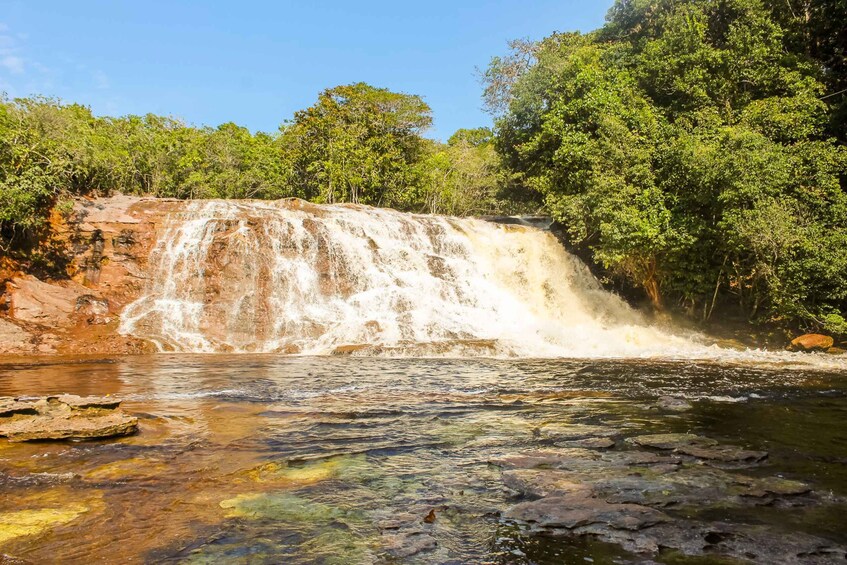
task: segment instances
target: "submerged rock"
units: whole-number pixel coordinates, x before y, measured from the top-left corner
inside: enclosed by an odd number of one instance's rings
[[[701,459],[728,463],[739,462],[745,462],[752,463],[761,461],[768,457],[768,452],[760,451],[747,450],[730,446],[702,447],[694,445],[679,446],[674,452],[680,453]]]
[[[605,437],[592,437],[578,440],[569,441],[564,444],[569,447],[578,447],[592,449],[609,449],[615,446],[615,442],[613,439]]]
[[[768,453],[763,451],[748,450],[732,446],[720,446],[715,440],[691,434],[654,434],[629,438],[629,442],[639,446],[672,451],[676,454],[680,454],[715,463],[744,463],[748,464],[760,462],[768,457]]]
[[[31,400],[8,398],[0,398],[0,437],[5,437],[14,442],[40,440],[78,440],[103,438],[128,435],[137,431],[137,418],[124,413],[118,409],[120,401],[112,398],[84,397],[69,395],[45,397]]]
[[[410,557],[436,548],[437,544],[436,540],[429,534],[423,531],[401,531],[394,533],[384,533],[382,536],[382,544],[385,551],[392,557],[402,559]]]
[[[520,469],[503,472],[502,478],[504,483],[507,487],[520,493],[525,496],[540,498],[552,496],[560,496],[568,494],[582,494],[587,495],[592,492],[591,486],[575,479],[573,473],[550,470]]]
[[[59,508],[51,508],[31,509],[8,512],[0,514],[0,544],[19,537],[37,535],[45,532],[57,526],[71,522],[89,510],[87,506],[80,504],[72,504]]]
[[[656,434],[637,436],[629,439],[628,441],[642,447],[647,447],[664,450],[674,450],[679,448],[692,446],[709,447],[717,445],[715,440],[692,434],[678,433],[672,433],[668,434]]]
[[[612,504],[600,499],[588,497],[578,493],[570,495],[546,497],[536,501],[525,502],[514,506],[507,510],[504,516],[509,519],[533,524],[545,528],[562,528],[571,529],[592,524],[601,524],[614,529],[637,530],[669,520],[667,516],[661,512],[647,507],[634,504]]]
[[[671,396],[663,396],[658,399],[656,406],[659,409],[677,412],[681,412],[689,410],[692,408],[692,404],[683,398]]]
[[[818,351],[825,351],[834,346],[834,340],[832,337],[819,334],[805,334],[794,339],[786,349],[793,351],[813,352]]]
[[[767,526],[735,524],[718,522],[702,523],[681,520],[659,524],[638,530],[611,529],[598,524],[594,524],[563,532],[570,535],[595,536],[604,541],[618,544],[624,549],[642,554],[659,554],[670,562],[747,563],[816,564],[843,563],[847,554],[845,548],[825,539],[798,532],[775,531]],[[699,557],[707,559],[703,561],[695,560]]]

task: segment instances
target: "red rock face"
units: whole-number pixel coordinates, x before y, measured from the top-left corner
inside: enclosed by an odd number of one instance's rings
[[[147,258],[156,241],[157,231],[164,218],[182,205],[179,201],[118,196],[109,199],[79,200],[70,219],[52,219],[57,240],[64,244],[66,255],[71,259],[68,269],[69,279],[42,281],[30,275],[11,276],[4,283],[2,302],[5,306],[6,316],[0,318],[0,354],[22,354],[135,353],[154,350],[146,341],[118,335],[118,314],[126,304],[136,299],[145,286]]]
[[[528,227],[499,225],[476,219],[418,215],[354,205],[318,206],[294,199],[273,202],[230,200],[185,201],[118,196],[104,199],[80,200],[69,218],[54,216],[52,246],[64,249],[68,260],[67,277],[46,281],[21,273],[3,275],[0,304],[0,354],[119,354],[157,351],[332,354],[351,355],[494,355],[536,357],[657,356],[670,352],[704,356],[704,348],[651,326],[619,298],[604,291],[582,262],[568,253],[550,233]]]

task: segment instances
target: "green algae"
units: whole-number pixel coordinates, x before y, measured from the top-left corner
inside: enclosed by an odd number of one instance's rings
[[[349,481],[359,481],[373,475],[375,469],[373,465],[369,464],[365,455],[342,456],[324,459],[298,464],[291,464],[287,462],[271,462],[252,469],[247,474],[251,480],[260,483],[272,483],[281,485],[300,486],[305,486],[333,479]]]
[[[43,508],[14,511],[0,514],[0,545],[18,537],[39,535],[48,531],[55,527],[63,525],[73,521],[83,514],[89,511],[89,507],[81,503],[76,503],[58,508]]]
[[[285,492],[273,492],[269,493],[245,493],[220,502],[219,506],[226,511],[226,517],[233,518],[268,519],[280,522],[319,524],[342,519],[348,520],[357,518],[356,513],[342,510],[336,507],[313,501]]]

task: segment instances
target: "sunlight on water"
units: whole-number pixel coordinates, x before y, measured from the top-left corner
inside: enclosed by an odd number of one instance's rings
[[[298,201],[262,202],[207,201],[186,203],[186,210],[171,219],[151,258],[150,284],[143,296],[123,311],[121,332],[153,340],[161,350],[191,352],[276,352],[315,355],[342,353],[355,355],[476,357],[724,359],[728,361],[847,367],[847,362],[830,357],[732,351],[706,345],[698,335],[677,335],[653,326],[615,295],[603,290],[581,261],[567,252],[551,233],[528,227],[499,225],[476,219],[422,216],[360,206],[314,206]]]
[[[113,359],[58,359],[0,364],[0,395],[71,393],[111,394],[124,399],[123,409],[140,416],[140,434],[118,440],[71,443],[0,444],[0,552],[33,562],[89,563],[119,559],[124,563],[522,563],[549,564],[599,562],[643,563],[619,547],[584,538],[560,538],[531,534],[502,519],[502,512],[522,499],[503,484],[505,470],[493,462],[520,453],[562,449],[573,455],[590,455],[588,475],[614,482],[662,476],[638,467],[624,477],[597,463],[634,453],[628,438],[644,433],[695,432],[730,445],[769,451],[769,459],[757,467],[723,470],[691,462],[673,471],[676,489],[708,480],[750,481],[774,475],[810,483],[815,495],[791,498],[789,507],[749,503],[732,496],[713,505],[699,498],[694,506],[662,507],[674,519],[685,520],[711,509],[717,516],[701,518],[742,527],[745,522],[770,525],[766,535],[814,536],[835,543],[847,543],[839,514],[847,492],[847,442],[841,424],[847,409],[843,375],[816,371],[778,371],[710,364],[637,361],[394,359],[371,358],[161,354]],[[613,440],[615,448],[593,452],[568,447],[568,441],[589,436]],[[672,393],[692,404],[687,412],[666,412],[656,407],[658,398]],[[418,548],[421,552],[406,560],[395,556]],[[438,518],[430,525],[423,520],[434,508]]]

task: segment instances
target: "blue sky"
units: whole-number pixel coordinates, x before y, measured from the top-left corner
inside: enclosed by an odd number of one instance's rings
[[[557,0],[519,1],[439,0],[422,3],[390,1],[329,2],[102,0],[4,0],[0,18],[0,89],[14,97],[41,94],[89,105],[95,113],[115,115],[153,113],[172,115],[194,124],[217,125],[230,120],[254,130],[273,131],[296,110],[310,106],[323,88],[360,81],[398,91],[422,95],[433,109],[435,124],[430,136],[444,139],[458,128],[491,124],[481,107],[480,87],[474,68],[485,66],[492,55],[505,53],[507,40],[514,38],[540,39],[554,31],[589,30],[599,27],[613,0],[593,1]]]

